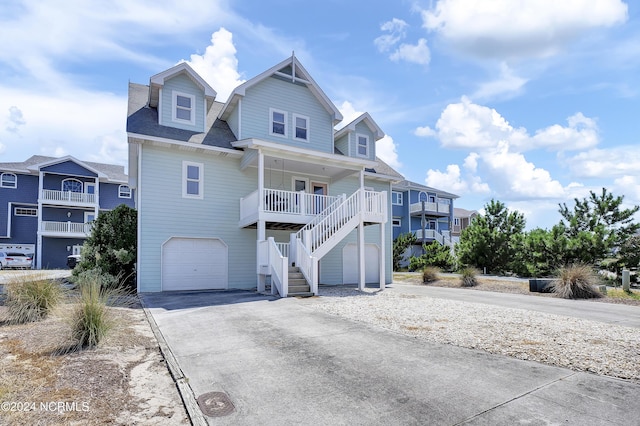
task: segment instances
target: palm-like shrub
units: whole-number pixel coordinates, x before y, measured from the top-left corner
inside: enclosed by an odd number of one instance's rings
[[[6,304],[10,323],[22,323],[38,321],[46,318],[56,305],[61,301],[63,294],[63,290],[58,281],[46,278],[43,276],[26,276],[14,278],[6,284]]]
[[[596,286],[602,281],[590,266],[582,264],[575,264],[561,268],[558,273],[558,278],[551,284],[551,291],[560,297],[570,299],[575,299],[598,298],[603,296]]]
[[[478,283],[476,277],[479,273],[477,269],[470,267],[465,267],[460,271],[461,277],[461,281],[460,285],[463,287],[475,287]]]
[[[422,274],[422,282],[425,283],[436,281],[440,272],[440,269],[436,267],[428,266],[423,269]]]

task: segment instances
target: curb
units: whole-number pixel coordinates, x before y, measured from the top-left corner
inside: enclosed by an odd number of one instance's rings
[[[199,407],[196,398],[192,389],[188,383],[188,379],[184,375],[178,364],[165,339],[158,327],[151,313],[145,304],[144,299],[138,295],[146,317],[160,348],[162,354],[169,368],[170,373],[176,385],[192,425],[197,426],[208,426],[209,424]]]

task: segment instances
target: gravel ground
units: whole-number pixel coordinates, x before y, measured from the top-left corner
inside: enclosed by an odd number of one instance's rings
[[[343,287],[325,287],[320,290],[321,296],[308,305],[312,308],[355,321],[364,322],[426,341],[459,346],[567,368],[626,379],[640,383],[640,329],[621,326],[613,326],[593,321],[523,310],[456,301],[367,289],[363,292]]]

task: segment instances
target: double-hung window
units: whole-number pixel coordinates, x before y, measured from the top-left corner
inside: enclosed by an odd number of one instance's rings
[[[195,96],[184,93],[173,91],[173,99],[172,120],[176,122],[181,122],[193,125],[195,125]]]
[[[392,204],[395,205],[403,205],[403,193],[394,191],[393,193],[392,191]]]
[[[357,156],[362,157],[369,157],[369,140],[368,136],[359,134],[357,134],[356,137],[356,144],[357,144],[356,148]]]
[[[293,114],[294,134],[294,139],[307,142],[309,141],[309,119],[308,117],[296,114]]]
[[[287,114],[286,112],[274,109],[270,109],[270,129],[269,131],[270,135],[282,136],[287,137]]]
[[[0,187],[5,188],[17,188],[17,177],[15,174],[11,173],[2,173],[0,176]]]
[[[129,186],[127,185],[120,185],[118,191],[118,197],[121,198],[131,198],[131,190]]]
[[[182,194],[183,198],[192,198],[203,199],[203,165],[204,164],[184,161],[183,164],[183,177]]]

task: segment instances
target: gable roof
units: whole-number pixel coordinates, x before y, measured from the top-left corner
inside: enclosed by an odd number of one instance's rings
[[[465,218],[470,218],[473,216],[478,215],[478,211],[474,210],[469,210],[461,208],[454,207],[454,217]]]
[[[334,136],[334,140],[339,138],[350,132],[355,132],[357,123],[364,122],[369,128],[374,135],[376,141],[386,136],[382,130],[373,119],[368,112],[365,112],[349,123],[345,126],[335,132]]]
[[[55,164],[61,163],[67,161],[71,161],[96,173],[102,180],[106,180],[116,182],[126,183],[128,178],[124,171],[124,166],[119,165],[91,162],[78,160],[71,156],[59,157],[54,157],[35,155],[25,161],[21,162],[0,163],[0,170],[9,171],[27,174],[37,174],[40,168]]]
[[[218,117],[223,120],[227,120],[231,112],[235,107],[240,99],[245,96],[247,89],[274,75],[285,78],[290,79],[294,82],[304,84],[329,113],[333,116],[334,124],[338,123],[343,119],[342,115],[335,105],[330,100],[321,88],[313,79],[294,54],[292,56],[274,66],[253,78],[240,85],[233,90]]]
[[[173,67],[154,75],[150,78],[148,103],[152,107],[157,107],[159,102],[159,89],[164,86],[165,81],[178,75],[183,74],[187,75],[193,82],[195,84],[202,89],[207,100],[207,108],[210,108],[217,95],[216,91],[197,73],[185,62],[181,62]]]
[[[407,180],[402,181],[397,184],[393,185],[393,189],[398,190],[411,190],[411,189],[420,191],[429,192],[435,193],[440,196],[447,197],[455,199],[460,198],[458,195],[454,194],[424,185],[414,182]]]

